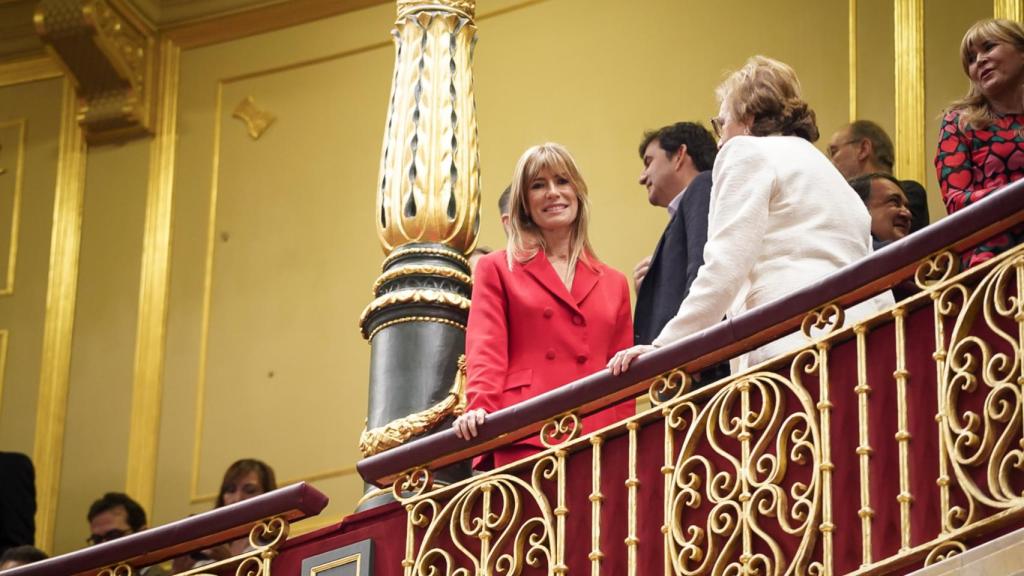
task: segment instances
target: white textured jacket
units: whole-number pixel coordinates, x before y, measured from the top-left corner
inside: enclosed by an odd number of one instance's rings
[[[731,318],[786,295],[872,253],[869,215],[862,201],[823,154],[808,141],[793,136],[740,136],[730,139],[721,149],[714,165],[707,241],[704,251],[704,262],[676,316],[663,329],[653,345],[663,346],[717,324],[724,317]],[[741,370],[804,344],[802,334],[794,333],[766,345],[733,362],[733,371]],[[847,322],[869,315],[893,303],[889,292],[847,310]]]

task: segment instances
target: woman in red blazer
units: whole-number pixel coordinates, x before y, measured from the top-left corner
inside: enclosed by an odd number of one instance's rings
[[[459,438],[473,438],[488,414],[554,389],[604,368],[615,351],[632,344],[632,325],[628,286],[623,274],[598,262],[588,240],[589,205],[587,187],[571,155],[563,146],[549,143],[527,149],[517,164],[511,188],[508,248],[482,257],[476,266],[466,342],[467,358],[467,410],[453,425]],[[498,467],[540,451],[540,438],[530,438],[494,451],[492,466]],[[584,419],[584,434],[635,413],[631,401]],[[486,457],[474,463],[479,468],[489,467]]]

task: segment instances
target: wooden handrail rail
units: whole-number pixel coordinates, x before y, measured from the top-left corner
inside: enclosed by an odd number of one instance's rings
[[[253,498],[139,532],[114,540],[51,558],[4,572],[4,576],[92,576],[104,568],[123,563],[136,567],[147,566],[246,536],[252,525],[262,520],[277,517],[292,522],[319,514],[328,503],[328,497],[312,486],[302,482],[272,491]]]
[[[568,411],[588,414],[644,392],[648,380],[674,368],[683,367],[691,373],[758,347],[782,335],[797,330],[807,312],[833,302],[847,307],[894,286],[912,274],[921,261],[944,250],[962,251],[990,237],[1024,222],[1024,179],[1006,186],[976,203],[810,285],[789,295],[638,358],[627,373],[616,377],[604,370],[518,404],[489,414],[474,440],[467,442],[456,437],[453,431],[445,430],[364,459],[357,464],[357,469],[365,481],[381,486],[388,485],[404,472],[419,467],[434,470],[483,453],[538,432],[546,421]]]

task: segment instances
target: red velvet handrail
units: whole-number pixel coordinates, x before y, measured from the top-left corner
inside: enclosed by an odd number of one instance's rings
[[[402,473],[415,467],[437,469],[491,450],[495,447],[537,433],[546,420],[571,410],[587,414],[641,393],[647,388],[646,380],[680,366],[692,372],[753,349],[777,337],[797,329],[807,312],[833,302],[849,306],[896,284],[913,272],[921,260],[946,249],[961,251],[1024,221],[1024,179],[1004,187],[981,201],[917,232],[786,297],[762,306],[637,359],[628,372],[617,377],[604,370],[518,404],[489,414],[476,439],[469,442],[458,439],[450,428],[359,461],[356,468],[364,479],[379,486],[386,486]]]
[[[146,566],[246,536],[255,522],[277,516],[292,522],[319,514],[328,503],[328,497],[313,487],[303,482],[266,493],[238,503],[209,511],[97,545],[4,572],[4,576],[76,576],[93,575],[103,568],[124,562],[136,567]]]

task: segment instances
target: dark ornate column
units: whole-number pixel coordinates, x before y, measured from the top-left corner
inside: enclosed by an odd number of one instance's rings
[[[368,422],[359,445],[364,455],[376,454],[447,424],[461,407],[462,383],[458,361],[464,350],[464,332],[470,303],[471,279],[466,254],[474,247],[479,224],[479,161],[471,66],[475,35],[475,0],[399,0],[395,32],[396,51],[395,70],[383,146],[375,216],[378,234],[386,255],[381,274],[374,286],[375,298],[366,308],[360,321],[363,336],[371,342],[371,359]],[[464,465],[437,476],[440,481],[462,477],[469,471]]]

